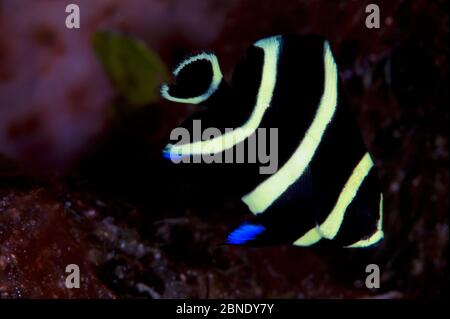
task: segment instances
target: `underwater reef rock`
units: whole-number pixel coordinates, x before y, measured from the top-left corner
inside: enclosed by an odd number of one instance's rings
[[[96,278],[95,271],[88,262],[86,246],[84,242],[84,233],[75,226],[62,204],[55,201],[42,189],[38,189],[25,193],[9,191],[0,191],[0,298],[111,298],[115,295],[109,290]],[[80,289],[69,289],[64,285],[68,275],[65,271],[68,264],[75,264],[79,266],[81,275]]]

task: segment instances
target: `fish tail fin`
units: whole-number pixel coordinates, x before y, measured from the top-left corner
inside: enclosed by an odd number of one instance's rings
[[[377,222],[375,230],[373,230],[371,234],[365,236],[361,239],[360,240],[349,245],[346,245],[345,248],[361,248],[374,247],[379,246],[384,238],[383,223],[383,196],[381,193],[380,195],[379,212],[379,216]]]

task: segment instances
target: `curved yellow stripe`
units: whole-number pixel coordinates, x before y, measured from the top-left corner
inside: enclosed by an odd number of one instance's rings
[[[294,245],[305,242],[310,245],[320,240],[321,239],[316,237],[319,236],[323,238],[332,239],[336,236],[343,221],[347,208],[353,200],[364,180],[374,165],[369,153],[367,151],[353,171],[350,177],[347,181],[339,196],[337,201],[333,209],[324,222],[320,226],[313,228],[295,242]],[[378,241],[377,237],[381,234],[375,234],[370,238],[372,238],[365,241],[374,240]],[[382,196],[381,194],[380,205],[380,216],[382,213]],[[365,244],[361,241],[353,245],[360,245]],[[379,220],[379,226],[382,222]],[[377,227],[381,230],[381,226]],[[358,247],[352,245],[350,247]]]
[[[188,155],[211,154],[222,152],[243,141],[255,132],[262,120],[264,113],[269,107],[272,100],[273,93],[275,88],[278,62],[282,39],[281,36],[275,36],[257,41],[254,45],[264,50],[264,61],[261,80],[254,109],[246,123],[242,126],[215,138],[204,141],[200,141],[192,143],[179,145],[167,145],[166,151],[176,155]]]
[[[300,246],[310,246],[316,243],[321,240],[322,237],[318,228],[319,227],[315,227],[310,230],[306,233],[300,238],[293,243],[293,245]]]
[[[353,200],[364,180],[373,166],[373,162],[369,153],[365,153],[365,154],[353,171],[350,177],[343,188],[333,209],[324,222],[320,226],[321,234],[322,232],[324,238],[333,239],[338,232],[344,218],[347,208]]]
[[[191,63],[197,61],[201,60],[205,60],[210,61],[212,67],[213,75],[211,83],[209,87],[206,92],[196,97],[182,98],[172,96],[169,92],[169,87],[167,84],[163,84],[160,92],[163,98],[174,102],[183,103],[194,104],[198,104],[206,100],[218,89],[223,77],[220,68],[217,58],[214,54],[202,53],[191,57],[185,60],[173,71],[173,75],[177,76],[182,69]]]
[[[297,149],[289,159],[278,171],[256,187],[253,191],[242,197],[243,201],[255,215],[264,211],[291,185],[302,175],[313,157],[319,145],[323,135],[335,112],[337,103],[337,89],[338,77],[337,68],[329,46],[328,42],[324,43],[324,68],[325,76],[324,91],[314,119]]]
[[[366,239],[361,240],[351,245],[344,247],[347,248],[364,248],[372,245],[383,239],[384,235],[383,228],[383,196],[384,195],[380,194],[379,214],[379,219],[377,225],[377,229],[375,233],[373,235]]]

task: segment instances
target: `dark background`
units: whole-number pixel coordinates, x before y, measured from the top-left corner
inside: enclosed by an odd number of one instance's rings
[[[433,298],[448,295],[448,1],[375,1],[381,8],[381,29],[367,29],[365,7],[370,1],[221,1],[179,0],[77,1],[81,9],[81,30],[69,30],[64,27],[66,1],[46,0],[36,1],[0,0],[0,298],[7,298],[130,297],[149,298]],[[380,247],[364,250],[339,250],[290,247],[254,248],[221,246],[227,231],[245,216],[237,204],[231,201],[218,205],[213,201],[200,204],[194,199],[203,193],[190,180],[181,180],[163,163],[160,154],[170,131],[195,109],[157,100],[140,107],[130,106],[119,96],[93,49],[91,37],[98,30],[115,30],[143,41],[171,68],[186,54],[199,50],[212,50],[216,52],[226,77],[230,78],[233,67],[248,46],[259,38],[279,33],[322,34],[330,40],[350,102],[366,143],[378,166],[385,199],[385,240]],[[66,265],[72,263],[81,266],[82,288],[69,290],[64,287]],[[381,289],[370,290],[365,287],[365,268],[368,263],[377,263],[381,270]]]

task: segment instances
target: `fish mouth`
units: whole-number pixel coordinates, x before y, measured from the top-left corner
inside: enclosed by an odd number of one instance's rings
[[[168,144],[163,148],[162,153],[163,157],[169,159],[171,159],[171,153],[173,152],[171,152],[173,145],[169,143],[170,144]]]
[[[182,154],[178,154],[173,152],[172,149],[173,149],[173,145],[169,143],[164,148],[162,152],[163,157],[166,159],[174,161],[174,160],[178,160],[184,157]]]

